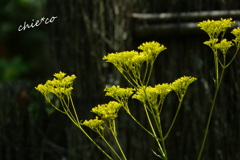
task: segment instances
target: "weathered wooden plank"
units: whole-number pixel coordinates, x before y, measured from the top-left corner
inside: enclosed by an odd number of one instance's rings
[[[160,22],[169,21],[181,20],[184,21],[198,21],[204,19],[215,19],[231,17],[234,18],[239,18],[240,14],[240,10],[223,10],[221,11],[209,11],[193,12],[189,12],[171,13],[155,13],[157,14],[151,13],[132,13],[131,16],[134,19],[138,20],[142,20],[151,22],[156,21]]]

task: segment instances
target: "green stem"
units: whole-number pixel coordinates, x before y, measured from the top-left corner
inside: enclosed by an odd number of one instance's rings
[[[215,84],[217,84],[216,87],[213,100],[212,104],[208,118],[208,119],[205,131],[203,140],[200,151],[198,155],[198,160],[201,160],[202,153],[204,148],[207,137],[210,124],[213,112],[215,106],[216,100],[218,93],[222,80],[224,73],[225,69],[223,68],[219,81],[217,82],[220,82]]]
[[[160,136],[160,138],[161,140],[164,153],[163,158],[165,159],[163,160],[168,160],[167,152],[166,149],[165,142],[162,131],[161,120],[160,115],[157,115],[156,118],[156,122]]]
[[[215,86],[218,86],[219,81],[218,83],[219,78],[218,65],[218,60],[217,51],[215,51],[214,54],[214,59],[215,67],[216,77],[215,82]]]
[[[137,121],[133,115],[129,112],[127,112],[132,119],[144,130],[153,137],[155,138],[159,138],[157,137],[156,137],[152,134],[154,133],[152,133],[147,129],[138,121]]]
[[[104,141],[107,145],[113,152],[118,158],[118,159],[122,160],[120,156],[119,155],[115,150],[108,142],[104,137],[104,135],[103,137],[101,133],[98,133],[100,136]]]
[[[219,81],[218,80],[218,68],[216,68],[216,87],[214,95],[214,97],[210,111],[206,127],[203,140],[200,151],[198,156],[198,160],[201,160],[202,153],[204,148],[207,137],[210,124],[212,115],[213,113],[214,108],[216,101],[216,100],[218,93],[223,77],[225,69],[230,65],[235,58],[239,50],[239,49],[238,47],[233,57],[227,65],[225,64],[226,62],[225,56],[224,59],[224,64],[222,66],[222,71]],[[216,67],[219,67],[216,64],[216,62],[215,60],[215,68]],[[218,55],[214,55],[215,59],[216,60],[217,58],[218,57],[215,57],[216,56]]]
[[[161,155],[163,155],[163,159],[166,160],[168,160],[167,153],[164,140],[162,129],[161,122],[160,113],[157,108],[156,110],[155,108],[155,111],[153,106],[150,107],[151,111],[151,112],[153,116],[156,126],[157,129],[160,136],[160,140],[163,152],[162,150],[160,153],[162,152],[165,153]],[[156,139],[156,141],[159,141],[159,139]]]
[[[153,126],[150,118],[148,112],[146,104],[144,102],[144,108],[148,121],[150,126],[155,139],[159,147],[161,153],[164,158],[165,156],[165,154],[159,141],[157,137],[156,139],[157,136],[155,130]]]
[[[145,84],[146,79],[148,71],[149,65],[148,60],[146,63],[146,69],[144,74],[143,83]]]
[[[77,115],[74,116],[71,111],[69,107],[69,104],[70,103],[66,103],[66,102],[64,98],[61,100],[60,101],[66,114],[70,116],[69,117],[72,121],[74,123],[79,124],[78,117]],[[69,98],[68,97],[68,101],[69,102]],[[74,108],[74,104],[72,107]]]
[[[156,136],[152,134],[154,133],[152,133],[141,124],[131,113],[128,107],[124,107],[124,108],[127,113],[139,126],[149,134],[153,137],[159,139],[160,141],[160,138],[158,137],[154,137]]]
[[[182,99],[181,98],[176,112],[173,120],[166,134],[163,139],[165,140],[168,136],[175,122],[181,107],[183,100],[183,96]]]
[[[71,96],[70,97],[71,104],[74,112],[75,117],[69,109],[69,106],[68,105],[64,99],[62,100],[60,100],[60,101],[63,106],[64,111],[65,111],[64,114],[66,114],[73,123],[79,128],[92,143],[103,153],[111,160],[113,160],[113,158],[106,153],[93,139],[89,136],[81,126],[80,122],[78,118],[78,116],[75,109]],[[64,107],[65,104],[66,107]],[[55,106],[54,108],[56,108]]]
[[[53,104],[52,103],[50,100],[47,100],[54,109],[55,107],[55,109],[63,114],[66,114],[65,111],[60,110],[60,109]],[[47,98],[46,97],[46,99],[47,99]]]
[[[232,63],[238,53],[239,49],[238,47],[234,55],[230,61],[225,67],[226,68]]]
[[[111,160],[113,160],[113,158],[106,153],[93,139],[87,134],[83,128],[79,125],[80,126],[77,126],[85,135],[98,149],[103,153]]]
[[[74,112],[75,118],[76,116],[76,120],[80,125],[80,122],[78,118],[78,117],[74,104],[71,96],[69,97],[71,102],[71,104]]]
[[[65,113],[73,123],[77,126],[81,125],[80,124],[80,123],[76,121],[75,117],[72,115],[71,111],[70,111],[68,106],[64,107],[65,103],[66,104],[64,99],[62,100],[60,100],[62,105],[63,105],[63,110],[64,108]]]
[[[137,88],[138,84],[136,82],[131,76],[131,74],[130,76],[128,72],[129,71],[125,71],[129,76],[131,80],[132,78],[133,82],[137,85],[134,85],[131,81],[130,79],[129,81],[129,78],[122,72],[120,72],[129,83],[135,88]]]
[[[115,133],[110,129],[116,143],[124,159],[124,160],[128,160],[127,159],[125,155],[119,142],[117,138],[116,133]]]
[[[150,108],[147,108],[147,105],[145,101],[144,103],[144,108],[148,121],[149,124],[151,128],[152,132],[154,136],[153,137],[156,141],[159,147],[159,152],[160,150],[161,158],[162,156],[164,160],[167,160],[168,159],[166,153],[165,145],[163,140],[161,124],[160,119],[160,115],[159,111],[157,116],[156,114],[157,112],[155,113],[153,109],[153,105],[152,107],[150,103],[149,106],[150,104]],[[158,138],[158,137],[153,126],[151,119],[149,116],[149,115],[148,111],[152,113],[156,126],[161,137],[160,137]],[[147,94],[146,95],[146,90],[144,90],[144,93],[147,101],[148,101]],[[162,145],[160,142],[161,141],[163,144],[163,148]],[[159,118],[159,119],[157,118],[158,116]],[[159,124],[158,122],[159,120]],[[152,66],[151,67],[152,69]],[[160,140],[159,139],[160,138]]]
[[[163,106],[165,99],[165,97],[162,98],[161,96],[161,98],[158,105],[159,107],[159,112],[160,116],[163,108]]]
[[[153,68],[153,62],[149,62],[152,64],[150,64],[150,68],[149,72],[146,83],[144,84],[147,86],[149,82],[152,72]]]

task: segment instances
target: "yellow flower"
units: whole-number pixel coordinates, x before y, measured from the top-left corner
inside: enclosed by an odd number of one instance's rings
[[[132,88],[120,88],[120,86],[119,85],[115,86],[115,85],[111,87],[107,87],[103,90],[106,91],[106,94],[104,95],[109,96],[113,98],[119,102],[119,103],[123,103],[123,104],[127,103],[128,99],[133,93],[134,89]]]
[[[148,87],[144,86],[141,86],[143,87],[138,88],[137,92],[131,97],[134,99],[136,99],[142,102],[143,103],[145,103],[146,97],[144,90]]]
[[[215,39],[211,39],[209,40],[204,42],[204,44],[209,46],[210,48],[215,49],[215,45],[217,44],[218,40],[217,38],[213,38]]]
[[[146,83],[146,76],[150,76],[151,75],[147,75],[149,68],[152,68],[153,64],[157,57],[159,53],[166,49],[167,48],[158,43],[153,41],[154,42],[148,42],[144,43],[138,47],[143,52],[138,52],[133,50],[131,51],[127,51],[121,52],[111,53],[106,56],[103,57],[103,60],[107,60],[105,61],[113,64],[128,81],[129,82],[134,86],[139,86],[143,84],[141,83]],[[146,73],[141,77],[141,72]],[[147,68],[143,69],[142,68],[143,66]],[[146,65],[142,64],[146,63]]]
[[[167,94],[172,91],[171,85],[167,83],[162,83],[164,84],[159,84],[155,86],[156,89],[158,93],[163,99],[164,96],[165,98]]]
[[[155,87],[147,86],[148,87],[144,86],[142,87],[137,90],[136,94],[133,95],[133,98],[136,99],[137,99],[143,103],[149,102],[150,106],[157,108],[159,107],[159,104],[163,102],[168,93],[172,91],[171,85],[166,83],[164,83],[162,84],[155,85]]]
[[[199,23],[198,26],[208,34],[211,40],[212,39],[217,38],[221,33],[226,31],[228,27],[229,29],[233,23],[234,23],[236,22],[231,19],[232,18],[226,19],[222,19],[221,17],[221,20],[210,20],[204,21]]]
[[[94,119],[86,120],[81,124],[86,126],[97,132],[99,131],[103,131],[104,130],[103,123],[104,125],[104,121],[99,119],[99,117],[97,117]]]
[[[75,75],[67,76],[65,77],[66,74],[62,72],[58,72],[60,73],[55,73],[54,76],[57,77],[52,80],[48,80],[45,84],[39,84],[35,89],[42,93],[45,97],[46,99],[48,95],[49,94],[51,93],[57,96],[59,99],[64,98],[64,94],[66,96],[70,96],[73,89],[73,83],[76,77]]]
[[[231,33],[237,37],[239,37],[240,35],[240,27],[236,27],[238,28],[234,28]]]
[[[233,46],[233,45],[232,41],[228,41],[225,39],[224,39],[219,43],[215,44],[215,47],[221,51],[225,56],[229,48]]]
[[[55,73],[54,76],[55,77],[60,80],[60,79],[64,79],[62,78],[67,74],[65,73],[60,71],[59,73]]]
[[[182,99],[184,96],[187,90],[189,85],[193,82],[197,80],[195,77],[185,76],[182,77],[174,81],[171,85],[172,90],[174,90],[178,96],[179,100],[183,100]]]
[[[234,28],[231,33],[234,35],[235,35],[236,38],[233,40],[239,49],[240,47],[240,42],[239,44],[240,40],[240,27],[236,27],[238,28]]]
[[[123,51],[125,52],[121,52],[111,53],[106,56],[103,57],[103,60],[106,60],[106,62],[109,62],[113,64],[121,73],[125,71],[129,68],[132,68],[134,62],[132,60],[133,57],[138,55],[138,52],[136,51]]]
[[[111,101],[107,104],[105,104],[99,105],[93,108],[92,109],[91,111],[99,116],[104,120],[114,120],[117,116],[117,114],[119,110],[122,106],[123,105],[119,105],[121,104],[115,101]]]
[[[167,48],[163,45],[157,42],[153,41],[151,42],[146,42],[139,46],[138,49],[142,50],[143,52],[143,53],[147,55],[149,60],[154,61],[161,52]]]
[[[158,102],[158,94],[159,96],[157,89],[154,87],[149,86],[147,87],[146,87],[144,92],[146,92],[142,95],[144,95],[146,100],[153,106],[157,106]]]

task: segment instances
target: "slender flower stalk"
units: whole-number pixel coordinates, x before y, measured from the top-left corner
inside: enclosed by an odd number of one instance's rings
[[[180,101],[178,105],[177,110],[173,119],[170,126],[165,135],[163,139],[163,140],[167,140],[165,139],[169,136],[170,132],[174,125],[176,120],[181,107],[183,101]]]
[[[233,29],[231,33],[236,37],[236,38],[231,41],[228,41],[228,40],[224,38],[226,32],[228,28],[230,28],[233,23],[236,23],[230,17],[229,19],[211,20],[204,21],[199,23],[198,26],[209,35],[209,40],[204,42],[204,44],[208,45],[213,51],[215,68],[215,90],[214,95],[207,122],[201,147],[198,156],[198,160],[201,160],[202,155],[205,145],[209,129],[212,116],[216,102],[219,90],[224,76],[225,70],[233,61],[238,53],[240,46],[240,27]],[[229,62],[227,62],[227,53],[232,46],[236,46],[236,51]],[[219,52],[222,53],[222,59],[221,61],[220,56]],[[221,72],[220,77],[219,75],[219,71]]]

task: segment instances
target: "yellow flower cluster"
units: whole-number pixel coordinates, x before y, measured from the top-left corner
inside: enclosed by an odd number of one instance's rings
[[[139,67],[145,60],[147,58],[143,55],[139,56],[141,55],[136,51],[125,51],[123,52],[111,53],[106,56],[103,57],[103,60],[107,60],[106,61],[111,63],[114,64],[117,69],[122,73],[127,70],[129,69],[131,70],[135,69],[133,68],[137,66]]]
[[[240,42],[239,44],[240,40],[240,27],[236,27],[238,28],[234,28],[231,33],[234,35],[235,35],[236,38],[233,40],[235,43],[238,49],[239,47],[240,49]]]
[[[234,28],[231,33],[237,37],[240,37],[240,27],[236,27],[238,28]]]
[[[223,54],[225,56],[229,48],[233,46],[233,45],[232,41],[227,41],[227,39],[222,39],[224,40],[220,40],[222,41],[216,44],[215,45],[216,48],[220,50]]]
[[[218,43],[218,39],[216,38],[212,39],[209,40],[204,42],[204,44],[208,45],[210,48],[215,49],[219,49],[225,56],[229,48],[233,46],[233,45],[232,41],[228,41],[227,39],[220,40],[222,41]]]
[[[134,94],[132,98],[133,98],[137,99],[143,103],[149,102],[148,103],[148,104],[156,109],[158,109],[163,103],[165,99],[168,94],[168,93],[172,91],[171,84],[165,83],[161,84],[155,85],[155,87],[148,86],[144,86],[138,89],[136,93],[137,94]]]
[[[81,124],[86,126],[97,132],[99,131],[103,131],[104,129],[104,125],[103,127],[104,121],[99,119],[99,117],[97,117],[94,119],[86,120]]]
[[[123,105],[126,104],[129,98],[133,93],[134,89],[132,88],[120,88],[120,86],[119,85],[115,86],[116,85],[109,87],[107,87],[103,90],[106,91],[106,94],[104,95],[109,96],[113,98],[120,103],[123,103]]]
[[[138,49],[142,50],[144,54],[146,54],[149,60],[151,61],[155,61],[155,60],[159,54],[160,53],[167,48],[165,46],[158,43],[158,42],[153,41],[151,42],[146,42],[139,46]]]
[[[233,29],[231,33],[237,37],[232,41],[228,41],[227,39],[223,39],[225,33],[228,28],[230,28],[233,23],[236,23],[230,18],[228,19],[214,20],[210,20],[204,21],[199,23],[198,26],[208,34],[210,38],[209,40],[204,42],[204,44],[208,45],[213,51],[215,54],[216,57],[217,55],[217,51],[220,50],[223,54],[224,58],[225,57],[227,52],[234,44],[233,42],[235,42],[236,47],[239,48],[240,48],[240,27]],[[218,37],[220,36],[221,35],[220,41]]]
[[[117,114],[119,110],[122,106],[121,104],[115,101],[111,101],[107,104],[105,104],[99,105],[93,108],[92,109],[91,111],[96,114],[104,120],[114,120],[117,116]]]
[[[199,23],[198,26],[208,34],[211,40],[212,39],[217,38],[220,34],[226,32],[227,28],[231,27],[232,24],[236,22],[231,19],[232,18],[226,19],[222,19],[222,18],[219,20],[210,20],[204,21]]]
[[[144,43],[137,48],[143,51],[142,52],[138,52],[133,50],[132,51],[128,51],[113,53],[108,54],[108,55],[103,57],[103,61],[104,60],[113,64],[118,68],[121,73],[129,69],[132,70],[136,67],[139,66],[141,66],[142,63],[146,61],[154,61],[160,52],[161,52],[167,48],[165,46],[158,43],[159,42],[152,41],[154,42],[148,42]]]
[[[204,42],[204,44],[209,46],[211,48],[216,48],[215,45],[217,44],[218,40],[217,38],[212,38],[214,39],[209,39],[209,40]]]
[[[144,86],[138,89],[138,90],[134,96],[133,94],[133,98],[137,99],[143,103],[145,103],[147,101],[151,106],[155,107],[159,107],[159,104],[164,101],[164,100],[168,93],[172,91],[171,86],[170,84],[166,83],[162,84],[155,85],[155,87],[148,86]]]
[[[103,60],[107,60],[105,61],[111,63],[119,70],[121,74],[123,74],[126,79],[133,85],[140,86],[141,83],[145,83],[143,81],[147,79],[146,77],[147,75],[145,74],[144,78],[140,76],[141,72],[145,71],[142,69],[143,63],[146,63],[147,68],[146,66],[145,72],[146,74],[147,73],[149,68],[151,68],[155,60],[159,54],[161,52],[167,48],[165,46],[153,41],[154,42],[150,42],[144,43],[138,47],[143,52],[133,51],[135,50],[129,51],[119,52],[115,53],[111,53],[106,56],[103,57]],[[144,79],[142,81],[141,77],[142,78]]]
[[[144,86],[142,87],[137,90],[136,94],[133,95],[133,98],[137,99],[143,103],[145,103],[145,101],[148,101],[149,104],[153,106],[159,106],[159,103],[164,100],[168,93],[172,91],[172,90],[176,92],[179,98],[183,98],[183,97],[185,94],[189,85],[197,79],[193,77],[184,76],[180,78],[174,81],[174,82],[170,84],[166,83],[156,85],[155,87],[147,86],[148,87]]]
[[[49,80],[44,84],[39,84],[35,89],[42,93],[49,102],[48,94],[52,93],[53,94],[57,96],[60,99],[64,98],[64,96],[70,96],[73,88],[73,83],[76,78],[76,76],[74,75],[69,76],[65,76],[66,74],[62,72],[61,72],[54,74],[55,78],[53,80]]]
[[[179,100],[183,100],[182,99],[184,96],[187,90],[189,85],[193,82],[197,80],[195,77],[185,76],[182,77],[174,81],[171,85],[172,90],[174,90],[178,96]]]

